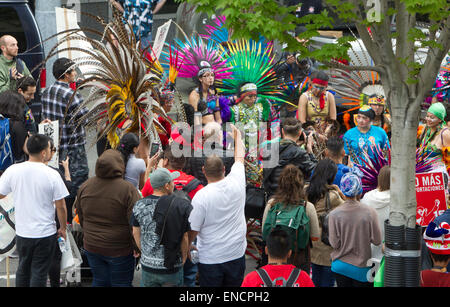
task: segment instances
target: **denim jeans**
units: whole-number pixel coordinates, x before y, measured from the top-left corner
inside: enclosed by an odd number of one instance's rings
[[[84,251],[93,275],[92,287],[132,287],[132,282],[134,277],[135,259],[133,255],[131,254],[127,256],[113,257],[105,256],[87,251]]]
[[[146,271],[145,269],[142,269],[141,283],[141,287],[179,287],[183,286],[183,268],[179,268],[181,269],[177,272],[172,274],[158,274]]]
[[[200,287],[240,287],[243,281],[244,276],[245,272],[245,255],[237,259],[225,263],[217,264],[205,264],[199,263],[198,267],[199,269],[199,279]]]
[[[335,273],[331,271],[331,266],[324,266],[311,263],[312,273],[312,280],[316,288],[317,287],[334,287],[335,281]]]
[[[193,264],[188,258],[185,263],[183,268],[184,274],[184,286],[187,287],[195,287],[196,278],[198,270],[198,264]]]
[[[62,254],[60,250],[58,241],[56,239],[55,241],[55,245],[56,245],[54,254],[49,271],[48,276],[48,277],[50,281],[50,287],[60,287],[61,269],[61,264]]]
[[[54,257],[57,239],[57,235],[55,234],[48,237],[40,238],[25,238],[16,236],[16,247],[19,257],[19,262],[16,274],[16,287],[46,287],[47,277]]]

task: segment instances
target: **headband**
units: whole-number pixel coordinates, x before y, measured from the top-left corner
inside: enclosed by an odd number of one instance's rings
[[[376,119],[375,118],[375,113],[371,107],[367,105],[364,105],[359,109],[358,114],[360,114],[364,115],[368,117],[372,120]]]
[[[197,75],[197,77],[201,77],[204,74],[208,72],[212,72],[214,73],[213,69],[210,67],[206,67],[201,69],[200,69]]]
[[[240,88],[240,92],[241,94],[245,92],[256,92],[257,90],[257,85],[253,83],[248,83],[244,85]]]
[[[328,81],[323,80],[316,78],[315,78],[311,81],[314,83],[324,86],[328,86]]]

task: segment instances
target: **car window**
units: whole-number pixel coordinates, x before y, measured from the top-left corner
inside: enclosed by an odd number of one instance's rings
[[[22,53],[27,50],[27,43],[25,33],[22,26],[19,16],[14,8],[10,7],[0,6],[0,37],[6,34],[11,35],[17,39],[19,47],[19,53]]]

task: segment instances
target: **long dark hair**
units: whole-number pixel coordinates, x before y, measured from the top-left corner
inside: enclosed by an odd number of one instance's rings
[[[118,145],[117,150],[121,153],[126,167],[129,159],[130,154],[134,154],[133,150],[134,148],[139,146],[140,142],[139,143],[139,138],[136,134],[132,133],[127,133],[121,138],[119,146]]]
[[[290,205],[303,205],[306,198],[304,191],[304,176],[300,169],[293,164],[289,164],[283,168],[278,181],[278,188],[274,196],[274,204],[278,203],[282,203],[287,206]]]
[[[327,191],[326,185],[331,185],[336,177],[337,171],[337,166],[331,159],[325,158],[318,162],[315,169],[306,192],[308,199],[311,203],[316,204],[320,199],[324,197]]]
[[[197,85],[197,89],[199,94],[200,100],[200,102],[203,98],[203,88],[200,78],[203,77],[203,74],[199,76],[193,78],[194,81]],[[214,94],[217,95],[216,84],[216,79],[214,79],[214,83],[210,86],[207,93],[207,97],[205,97],[205,100],[206,102],[209,94],[209,90],[213,90]],[[214,77],[215,77],[215,73],[213,72],[214,73]]]
[[[19,93],[8,90],[0,94],[0,114],[7,118],[18,121],[24,121],[24,109],[26,102],[23,96]]]

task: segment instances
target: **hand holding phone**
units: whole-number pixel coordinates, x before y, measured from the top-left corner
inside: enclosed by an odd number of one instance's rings
[[[159,148],[159,143],[152,143],[150,153],[150,157],[153,157],[157,152],[158,154]]]

